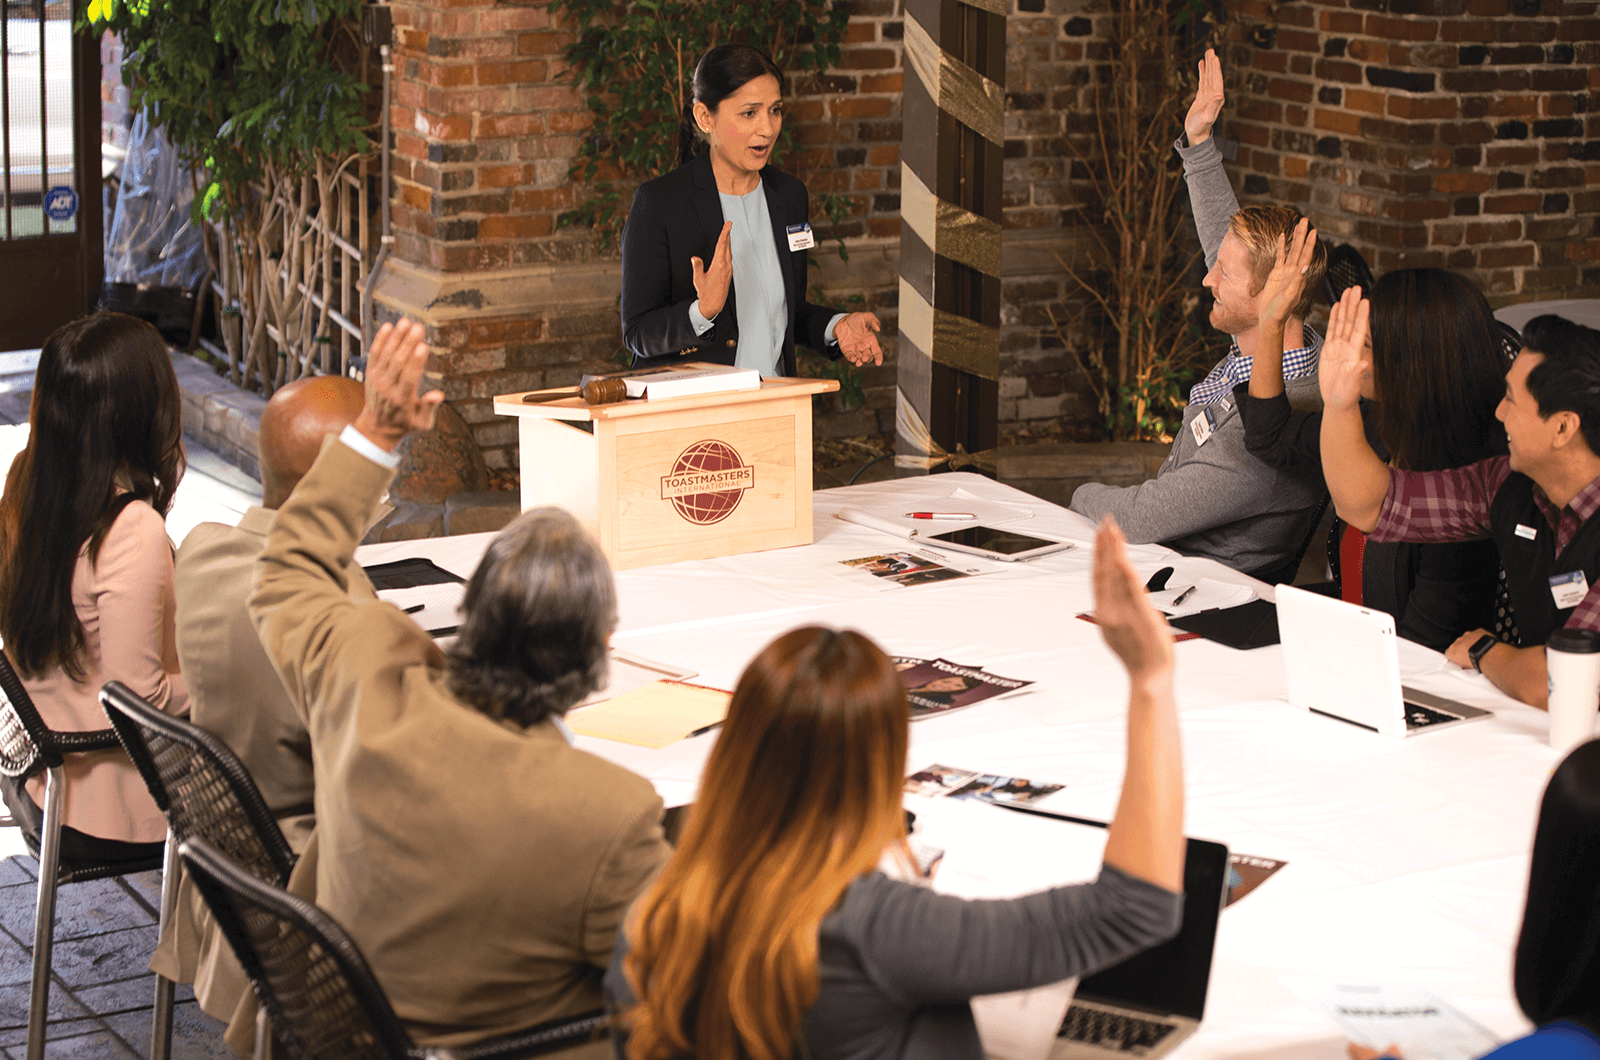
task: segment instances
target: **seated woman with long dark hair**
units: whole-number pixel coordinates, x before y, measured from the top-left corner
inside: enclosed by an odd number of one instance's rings
[[[1536,829],[1525,911],[1515,955],[1513,982],[1518,1005],[1537,1029],[1486,1054],[1483,1060],[1600,1060],[1600,739],[1577,746],[1556,769],[1545,791]],[[1351,1043],[1348,1050],[1352,1060],[1373,1060],[1380,1053]],[[1399,1058],[1400,1052],[1391,1047],[1386,1055]]]
[[[906,764],[908,715],[905,692],[891,661],[863,635],[811,627],[785,634],[756,657],[740,679],[676,854],[631,912],[606,981],[608,1002],[623,1015],[617,1053],[632,1060],[698,1057],[761,1060],[863,1058],[983,1057],[968,999],[1052,983],[1105,967],[1177,933],[1184,853],[1182,769],[1173,699],[1171,633],[1147,602],[1113,523],[1100,529],[1095,556],[1096,615],[1106,640],[1126,665],[1131,678],[1126,776],[1097,881],[1003,901],[967,901],[875,872],[885,853],[906,854],[901,794]]]
[[[1444,269],[1420,268],[1386,272],[1371,291],[1372,376],[1364,390],[1362,409],[1369,444],[1395,467],[1414,471],[1450,469],[1506,452],[1506,435],[1495,418],[1509,363],[1501,349],[1499,332],[1485,297],[1470,281]],[[1401,637],[1442,651],[1468,630],[1493,627],[1499,555],[1491,540],[1430,544],[1370,542],[1352,530],[1351,548],[1341,550],[1344,598],[1393,615]],[[1321,469],[1321,411],[1293,411],[1283,391],[1281,360],[1283,315],[1299,293],[1299,270],[1317,236],[1301,227],[1263,288],[1260,339],[1250,382],[1238,387],[1248,452],[1274,467]]]
[[[31,399],[29,444],[13,463],[0,500],[0,639],[45,724],[57,730],[98,730],[108,726],[96,697],[105,681],[116,678],[162,709],[180,714],[188,701],[174,645],[173,552],[163,523],[184,468],[179,393],[167,346],[152,325],[128,316],[104,312],[65,325],[50,336],[41,353]],[[70,859],[123,858],[159,851],[167,826],[130,760],[119,750],[67,755],[62,855]],[[42,775],[31,779],[23,791],[4,784],[7,805],[35,832],[44,797]]]

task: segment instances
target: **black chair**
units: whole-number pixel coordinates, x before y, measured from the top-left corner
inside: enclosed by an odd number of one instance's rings
[[[1252,576],[1270,585],[1281,584],[1293,584],[1300,566],[1314,539],[1318,528],[1331,500],[1330,495],[1325,491],[1313,512],[1309,525],[1295,552],[1289,557],[1278,563],[1251,573]]]
[[[535,1056],[594,1040],[608,1022],[601,1011],[547,1023],[514,1034],[450,1050],[420,1048],[411,1041],[355,943],[332,918],[312,904],[252,876],[203,839],[193,838],[180,844],[180,856],[251,981],[283,1049],[295,1060],[415,1060],[450,1057],[466,1060],[503,1060]],[[257,1032],[257,1054],[261,1055],[265,1034]]]
[[[259,878],[285,886],[296,859],[274,817],[242,762],[220,739],[193,724],[160,711],[118,681],[105,684],[98,698],[118,738],[169,823],[167,878],[175,882],[163,889],[162,927],[174,913],[167,900],[176,901],[176,844],[195,836],[206,838]],[[166,1026],[153,1028],[153,1036],[170,1040],[173,985],[158,976],[157,1019],[165,1012]]]
[[[1500,344],[1500,351],[1504,365],[1508,369],[1522,349],[1522,341],[1519,331],[1503,321],[1495,320],[1496,329]]]
[[[1363,297],[1370,297],[1375,282],[1372,272],[1359,251],[1349,244],[1338,244],[1329,251],[1323,284],[1324,292],[1330,306],[1334,305],[1349,287],[1360,286]]]
[[[118,749],[117,737],[111,729],[80,732],[58,732],[46,727],[8,659],[0,654],[0,772],[18,787],[41,770],[46,774],[42,823],[36,835],[27,823],[21,824],[24,840],[39,862],[26,1053],[28,1060],[40,1060],[44,1054],[53,943],[56,891],[65,884],[113,877],[137,904],[159,920],[159,912],[120,876],[163,868],[163,858],[156,856],[110,861],[81,861],[60,856],[61,829],[66,793],[63,771],[65,754]],[[172,984],[157,976],[155,1027],[152,1044],[152,1060],[163,1060],[169,1054],[172,1013]],[[172,899],[170,872],[163,879],[162,906],[165,911]],[[176,856],[169,843],[168,855]]]

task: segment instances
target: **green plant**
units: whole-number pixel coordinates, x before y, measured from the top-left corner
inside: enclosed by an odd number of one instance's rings
[[[836,63],[849,13],[848,5],[837,0],[784,0],[766,5],[736,0],[552,0],[551,12],[566,17],[578,34],[565,52],[573,82],[584,95],[594,121],[569,171],[574,182],[595,187],[583,204],[557,218],[560,225],[583,225],[597,229],[605,246],[619,233],[628,208],[616,181],[647,179],[664,174],[677,166],[680,118],[691,91],[694,66],[702,52],[719,43],[746,42],[764,48],[779,66],[794,74],[820,73]],[[822,195],[819,206],[835,224],[849,212],[842,196]],[[774,155],[781,155],[789,145],[787,131]]]
[[[144,112],[198,175],[192,218],[214,221],[228,246],[207,244],[213,264],[243,316],[242,326],[223,329],[233,356],[253,360],[265,387],[298,375],[328,329],[327,306],[316,307],[306,293],[307,282],[330,252],[331,231],[326,223],[319,239],[285,238],[319,215],[328,222],[340,172],[370,147],[364,104],[364,53],[360,39],[361,0],[91,0],[80,19],[82,28],[118,33],[125,48],[122,76],[130,91],[130,106]]]
[[[1198,0],[1116,0],[1109,17],[1110,60],[1093,78],[1087,138],[1068,141],[1076,157],[1075,174],[1085,178],[1078,211],[1085,263],[1061,261],[1064,269],[1088,304],[1089,340],[1068,334],[1070,322],[1050,313],[1058,333],[1084,372],[1112,439],[1169,439],[1181,418],[1185,384],[1214,346],[1211,336],[1188,319],[1196,299],[1184,293],[1185,274],[1197,256],[1186,250],[1185,222],[1177,203],[1183,181],[1180,164],[1170,145],[1194,91],[1182,35],[1197,39],[1206,10]]]

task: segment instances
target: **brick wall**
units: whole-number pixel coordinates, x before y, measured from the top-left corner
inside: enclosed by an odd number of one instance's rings
[[[1238,36],[1227,57],[1235,84],[1222,135],[1238,141],[1242,199],[1293,203],[1309,213],[1325,237],[1357,245],[1377,273],[1406,266],[1448,267],[1471,275],[1496,302],[1594,293],[1600,278],[1600,20],[1594,0],[1329,0],[1273,6],[1266,0],[1240,0]]]

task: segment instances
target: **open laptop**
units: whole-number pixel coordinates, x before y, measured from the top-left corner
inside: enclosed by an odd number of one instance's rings
[[[1229,848],[1219,843],[1188,837],[1185,866],[1183,923],[1177,937],[1080,981],[1049,1055],[1050,1060],[1104,1060],[1115,1057],[1155,1060],[1175,1048],[1198,1028],[1205,1006],[1217,928],[1226,895],[1229,866]],[[1014,811],[1050,816],[1104,828],[1105,822],[1074,817],[1025,805],[997,804]]]
[[[1275,590],[1290,704],[1392,737],[1432,731],[1490,716],[1489,711],[1402,686],[1399,669],[1398,640],[1391,615],[1282,584]]]

